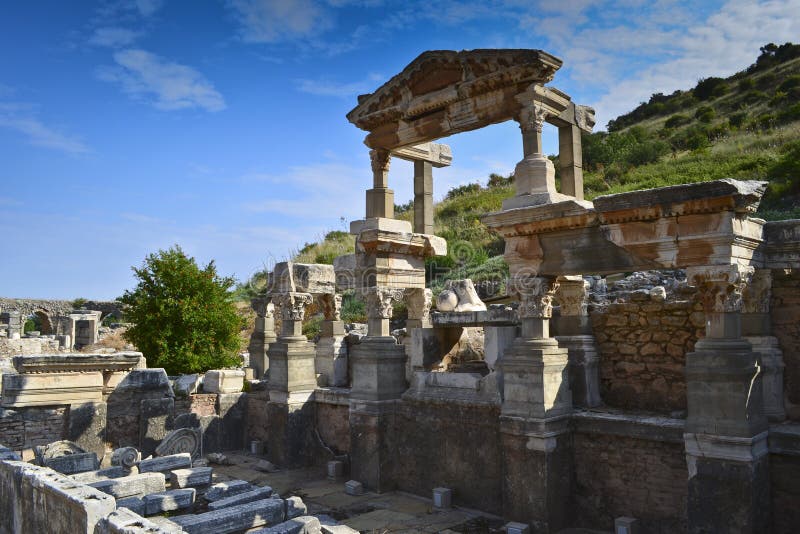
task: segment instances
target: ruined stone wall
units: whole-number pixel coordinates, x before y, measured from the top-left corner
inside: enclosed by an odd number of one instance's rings
[[[258,440],[267,443],[269,432],[269,423],[267,406],[269,398],[269,394],[266,387],[250,390],[247,396],[247,404],[246,431],[248,440]]]
[[[6,312],[11,311],[17,311],[26,316],[30,315],[38,311],[44,311],[48,316],[65,315],[71,312],[74,308],[72,301],[60,300],[34,299],[24,299],[4,298],[0,297],[0,311]],[[119,303],[112,301],[87,301],[83,308],[102,312],[103,317],[110,314],[121,316],[121,307]]]
[[[575,432],[573,438],[575,481],[573,496],[575,502],[576,526],[605,530],[614,523],[614,517],[629,516],[640,520],[643,532],[670,534],[686,531],[687,469],[683,442],[654,441],[614,435]]]
[[[770,454],[770,491],[772,502],[773,530],[774,534],[796,534],[800,521],[800,508],[798,504],[798,495],[800,495],[800,456],[794,455]]]
[[[773,270],[771,309],[771,320],[772,334],[778,338],[785,365],[784,378],[785,405],[788,418],[800,422],[800,271],[796,270],[792,271]]]
[[[686,388],[684,374],[685,354],[692,351],[696,340],[704,334],[704,316],[701,305],[692,293],[672,294],[664,301],[651,297],[648,291],[633,291],[622,299],[591,311],[592,328],[597,341],[600,354],[599,371],[602,398],[606,405],[617,408],[645,410],[667,413],[686,409]]]
[[[191,413],[199,417],[208,416],[212,416],[217,414],[216,406],[217,398],[217,394],[194,394],[181,398],[176,398],[174,416]]]
[[[65,438],[65,431],[68,406],[58,407],[39,407],[8,409],[0,409],[0,443],[14,450],[30,449],[35,446],[42,445]]]
[[[350,437],[349,406],[347,405],[316,402],[316,427],[320,437],[325,445],[331,449],[336,455],[349,453],[350,449]]]
[[[400,404],[395,420],[394,434],[395,438],[392,471],[399,489],[428,497],[434,487],[447,487],[453,489],[453,503],[502,515],[502,484],[503,478],[498,406],[449,402],[447,403],[403,400]]]

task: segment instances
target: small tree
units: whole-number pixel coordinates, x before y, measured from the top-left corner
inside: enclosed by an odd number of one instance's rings
[[[203,372],[209,369],[232,366],[238,363],[237,355],[241,342],[239,336],[243,321],[238,315],[232,301],[231,289],[235,279],[218,276],[213,260],[202,269],[176,245],[168,250],[148,255],[140,268],[132,268],[139,283],[133,290],[126,291],[119,300],[125,307],[125,317],[134,324],[125,332],[125,338],[136,345],[143,353],[151,367],[164,367],[169,374]]]

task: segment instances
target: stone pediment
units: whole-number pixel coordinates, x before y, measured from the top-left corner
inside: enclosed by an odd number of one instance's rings
[[[550,82],[563,61],[540,50],[520,49],[506,49],[494,50],[481,49],[458,52],[443,50],[425,52],[372,94],[360,96],[358,105],[347,115],[348,121],[369,132],[365,142],[369,147],[392,149],[425,142],[510,119],[517,113],[520,104],[514,97],[534,86]]]

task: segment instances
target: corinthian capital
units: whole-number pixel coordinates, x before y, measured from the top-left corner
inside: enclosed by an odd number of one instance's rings
[[[371,164],[373,172],[374,173],[388,172],[390,164],[390,151],[383,149],[374,149],[370,151]]]
[[[269,297],[266,298],[262,297],[251,299],[251,307],[256,313],[258,317],[272,318],[274,315],[274,305]]]
[[[756,269],[754,272],[750,282],[745,288],[743,294],[742,311],[745,313],[769,313],[770,306],[772,279],[772,272],[768,269]]]
[[[525,133],[532,131],[541,133],[543,129],[544,123],[548,115],[547,111],[542,105],[535,102],[531,102],[521,108],[517,118],[522,132]]]
[[[405,290],[405,298],[408,311],[408,318],[414,320],[420,321],[424,324],[428,324],[432,302],[432,291],[428,288],[413,288]]]
[[[742,310],[743,292],[751,280],[754,269],[748,266],[734,265],[721,265],[718,266],[691,267],[687,269],[687,277],[692,285],[697,288],[706,313],[721,313],[738,312]]]
[[[326,320],[341,320],[342,295],[338,294],[324,294],[320,296],[319,301],[323,311],[324,316]]]
[[[306,307],[312,303],[312,296],[307,293],[288,292],[288,293],[275,294],[272,298],[275,305],[278,308],[282,321],[303,321]]]
[[[403,298],[403,289],[376,288],[363,289],[363,294],[365,299],[366,309],[368,319],[391,319],[393,312],[393,304]]]
[[[556,296],[559,303],[562,316],[586,316],[588,304],[587,300],[588,294],[586,287],[586,283],[582,276],[565,276],[558,279],[560,286],[557,291]]]
[[[524,275],[517,275],[512,279],[511,293],[517,297],[520,303],[518,310],[518,314],[521,319],[528,318],[548,319],[552,317],[552,302],[555,294],[559,287],[559,284],[554,277],[540,277]]]

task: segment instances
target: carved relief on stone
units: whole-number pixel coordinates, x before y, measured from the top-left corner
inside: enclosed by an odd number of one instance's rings
[[[697,288],[706,313],[723,313],[738,312],[742,310],[743,293],[745,288],[750,282],[754,270],[751,266],[731,265],[692,267],[687,269],[687,277],[692,285]]]
[[[770,307],[772,276],[771,270],[767,269],[756,269],[750,281],[744,289],[743,294],[742,313],[769,313]]]
[[[182,428],[171,431],[167,434],[155,450],[156,456],[166,456],[175,454],[186,453],[191,454],[192,458],[197,458],[200,453],[200,438],[197,430],[189,428]]]
[[[419,320],[426,324],[429,320],[430,310],[432,303],[432,291],[428,288],[414,288],[405,290],[405,299],[408,311],[408,318],[414,320]]]
[[[320,305],[321,305],[325,320],[332,320],[337,321],[341,320],[342,295],[338,294],[323,294],[318,298]]]
[[[279,311],[281,319],[285,321],[303,321],[306,307],[312,303],[313,297],[308,293],[296,293],[292,292],[288,293],[276,294],[272,296],[273,303]]]
[[[373,173],[376,174],[389,171],[391,155],[390,150],[380,149],[374,149],[370,151],[371,164]]]
[[[270,298],[255,298],[251,300],[251,307],[256,313],[259,317],[272,318],[274,315],[274,309],[275,307]]]
[[[524,133],[532,131],[541,133],[548,114],[547,110],[542,105],[535,102],[533,102],[522,107],[516,119],[519,123],[521,131]]]
[[[524,275],[517,275],[511,281],[511,286],[510,293],[517,297],[519,301],[518,315],[521,319],[528,318],[533,318],[548,319],[552,317],[552,304],[554,296],[559,287],[559,284],[554,277],[540,277]]]
[[[393,312],[393,304],[403,299],[403,289],[377,288],[368,288],[363,290],[367,314],[368,319],[391,319]]]
[[[560,305],[560,311],[562,316],[583,316],[587,315],[588,300],[587,283],[581,276],[567,276],[558,278],[559,287],[555,297]]]
[[[130,468],[138,464],[141,458],[140,452],[135,447],[122,447],[114,450],[111,457],[111,465],[117,466],[121,466],[126,468]]]
[[[68,455],[79,454],[88,452],[72,441],[64,440],[60,440],[44,445],[34,447],[34,454],[40,465],[44,465],[44,461]]]

